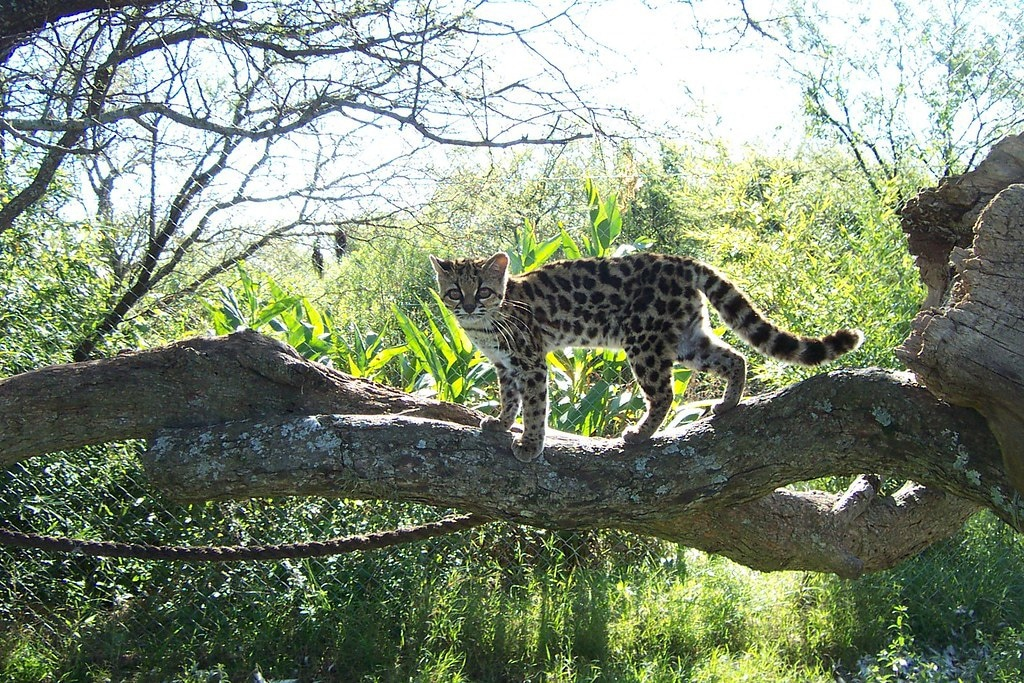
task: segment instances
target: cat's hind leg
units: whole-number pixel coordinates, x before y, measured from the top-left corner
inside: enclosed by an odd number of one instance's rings
[[[742,397],[746,379],[746,360],[744,356],[709,332],[686,340],[678,346],[678,360],[685,366],[698,371],[710,371],[724,378],[727,384],[723,397],[713,408],[714,414],[721,414],[735,407]]]

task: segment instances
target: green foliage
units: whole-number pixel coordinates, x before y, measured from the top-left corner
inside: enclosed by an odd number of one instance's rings
[[[13,681],[250,679],[255,670],[272,679],[398,681],[742,681],[1021,680],[1024,669],[1024,545],[999,522],[985,514],[972,520],[963,533],[893,570],[851,582],[804,573],[760,574],[715,557],[622,533],[544,532],[508,525],[375,553],[294,562],[189,566],[0,551],[0,678]],[[847,362],[893,366],[892,347],[900,341],[921,296],[889,199],[873,196],[842,155],[742,161],[667,147],[636,195],[601,196],[591,182],[578,230],[562,212],[549,223],[537,206],[554,206],[580,189],[553,200],[523,175],[509,197],[483,196],[521,212],[498,233],[477,231],[458,244],[469,254],[509,247],[521,268],[538,267],[552,258],[609,254],[649,236],[661,249],[695,254],[725,269],[778,323],[809,334],[852,323],[865,329],[869,342]],[[300,296],[301,280],[277,281],[246,265],[205,304],[206,319],[219,334],[249,326],[293,344],[302,354],[354,374],[492,411],[496,386],[493,373],[430,291],[429,239],[417,242],[381,238],[331,265],[321,294]],[[435,518],[438,513],[414,506],[314,499],[175,505],[148,488],[136,457],[137,443],[25,462],[5,473],[0,493],[0,518],[16,528],[48,533],[178,544],[290,542],[378,530]],[[89,242],[54,233],[47,249],[28,248],[11,232],[0,237],[0,284],[15,303],[0,311],[4,372],[59,360],[83,328],[109,273]],[[551,354],[552,426],[584,434],[615,435],[643,409],[621,352],[564,351]],[[763,362],[755,368],[761,386],[777,386],[802,374]],[[676,369],[677,402],[691,383],[689,372]],[[698,407],[679,405],[676,421],[690,419]]]
[[[601,167],[604,151],[599,147],[573,146],[551,153],[535,149],[519,151],[497,158],[489,158],[487,166],[482,168],[470,162],[461,165],[439,184],[433,200],[424,213],[423,222],[431,227],[431,233],[440,232],[449,238],[440,241],[462,245],[478,254],[488,254],[520,243],[525,225],[543,234],[556,234],[561,226],[574,226],[587,222],[581,207],[587,205],[588,198],[581,193],[582,185],[579,180]]]
[[[592,436],[612,437],[619,434],[644,408],[643,396],[635,391],[624,352],[618,351],[604,351],[584,349],[568,349],[549,354],[548,361],[550,372],[550,407],[549,424],[557,430]]]
[[[845,326],[860,326],[867,336],[863,349],[840,360],[839,364],[875,365],[883,367],[899,367],[892,350],[905,336],[923,293],[896,218],[887,201],[853,183],[837,186],[817,172],[763,167],[753,169],[745,184],[732,184],[730,224],[691,238],[701,239],[711,261],[720,265],[744,287],[764,311],[778,324],[805,334],[820,334]],[[763,365],[764,378],[775,376],[784,381],[803,376],[807,371]]]
[[[758,158],[739,163],[714,155],[702,157],[666,146],[659,162],[651,167],[659,183],[650,182],[641,188],[636,205],[626,214],[627,235],[646,232],[649,224],[668,214],[681,222],[673,230],[663,226],[656,237],[659,248],[692,254],[718,267],[747,292],[762,311],[777,324],[803,334],[817,335],[848,326],[860,327],[867,337],[862,349],[839,360],[836,365],[900,367],[893,350],[904,339],[924,294],[893,208],[899,190],[894,185],[880,198],[852,168],[843,154],[824,153],[802,160]],[[754,353],[749,355],[755,382],[751,391],[784,385],[816,371],[779,364]],[[677,167],[686,163],[691,174],[678,174]],[[730,334],[728,340],[743,349],[744,344]],[[657,201],[657,214],[650,206]]]
[[[542,241],[537,241],[535,224],[527,220],[524,224],[514,249],[509,252],[510,262],[509,268],[512,273],[516,274],[532,270],[551,260],[562,244],[561,234]]]
[[[322,286],[325,290],[315,299],[329,309],[341,328],[357,327],[362,330],[370,329],[377,330],[392,344],[400,343],[401,336],[394,327],[394,311],[396,307],[413,315],[419,321],[420,302],[430,298],[429,292],[434,283],[434,274],[428,260],[428,253],[444,253],[435,242],[438,237],[432,234],[419,236],[415,230],[410,229],[401,235],[382,234],[365,243],[359,243],[336,265],[329,265]],[[300,281],[290,286],[296,291],[302,291]]]
[[[614,245],[622,231],[623,221],[615,194],[602,199],[596,184],[588,177],[583,185],[587,197],[589,220],[576,239],[560,220],[557,224],[558,234],[543,240],[538,240],[536,223],[527,219],[510,254],[510,268],[513,273],[527,272],[540,266],[554,258],[560,249],[564,258],[573,259],[584,257],[603,257],[612,255]],[[646,246],[641,243],[623,245],[619,249],[632,250]]]
[[[253,278],[245,264],[236,266],[238,281],[234,287],[219,285],[219,299],[203,301],[214,334],[227,334],[242,329],[250,329],[275,336],[295,348],[303,357],[333,365],[357,377],[376,380],[395,377],[390,368],[392,361],[407,351],[407,346],[387,346],[384,337],[373,332],[363,332],[355,325],[350,326],[346,334],[338,333],[331,315],[303,297],[289,294],[265,273],[258,280]]]
[[[261,285],[253,280],[245,264],[238,264],[235,269],[239,279],[239,285],[233,289],[223,285],[218,286],[221,295],[218,301],[205,303],[215,334],[226,334],[242,329],[259,330],[269,325],[277,331],[287,331],[287,326],[280,316],[287,311],[291,313],[288,319],[297,320],[293,309],[303,301],[301,297],[288,295],[269,277],[265,278],[265,287],[269,292],[269,296],[263,294]]]
[[[412,380],[405,387],[407,391],[426,392],[440,400],[457,403],[479,403],[485,396],[484,387],[494,383],[496,376],[494,370],[474,348],[458,324],[454,314],[450,312],[436,292],[432,292],[435,304],[434,308],[420,303],[426,322],[426,329],[421,329],[411,318],[398,308],[394,311],[399,327],[405,338],[405,346],[410,357],[404,361],[411,366],[411,373],[402,373]]]
[[[635,383],[625,353],[621,351],[580,349],[565,349],[547,355],[550,374],[550,407],[549,424],[557,430],[589,436],[613,437],[618,435],[644,412],[644,400]],[[684,402],[684,396],[692,371],[678,366],[673,371],[674,405],[664,428],[673,428],[698,418],[703,414],[705,408]]]
[[[245,264],[237,264],[236,270],[239,280],[235,288],[219,285],[220,295],[218,300],[204,302],[214,333],[227,334],[244,328],[270,333],[295,348],[303,357],[313,360],[328,359],[335,349],[330,316],[319,310],[303,297],[289,295],[268,276],[262,277],[263,283],[253,280]]]
[[[965,533],[888,572],[853,581],[794,572],[763,574],[702,553],[623,534],[591,532],[581,538],[501,524],[453,537],[375,552],[304,561],[182,566],[168,563],[57,557],[34,553],[1,553],[0,673],[7,680],[208,680],[218,671],[231,680],[247,678],[258,668],[267,679],[404,681],[445,680],[744,681],[833,681],[833,671],[852,681],[951,680],[1016,681],[1024,670],[1021,640],[1024,547],[1014,534],[988,515],[972,520]],[[145,487],[131,448],[124,448],[111,475],[108,462],[73,457],[45,473],[43,461],[25,463],[12,474],[0,503],[6,518],[22,528],[109,538],[113,523],[125,537],[172,543],[277,542],[357,533],[414,522],[437,514],[406,506],[307,499],[289,502],[259,501],[162,507]],[[59,606],[38,622],[22,612],[32,604]],[[34,506],[18,514],[23,499]]]
[[[18,227],[0,234],[0,331],[0,376],[70,360],[70,350],[93,324],[104,303],[104,293],[109,285],[111,274],[98,251],[89,225],[52,227],[44,222],[29,224],[19,222]]]
[[[589,215],[590,219],[587,232],[580,237],[581,249],[574,250],[585,256],[598,257],[604,257],[610,255],[612,246],[622,231],[622,219],[619,209],[617,200],[614,194],[602,201],[597,188],[589,177],[585,182],[585,189],[588,200]]]
[[[353,325],[348,329],[348,334],[336,336],[335,340],[341,347],[341,353],[335,355],[335,360],[339,357],[348,364],[341,365],[340,369],[355,377],[370,379],[376,379],[381,377],[391,360],[408,351],[405,346],[387,346],[384,337],[373,332],[362,333],[357,326]]]
[[[593,258],[610,256],[616,253],[646,248],[650,245],[647,240],[639,237],[631,243],[622,244],[617,249],[613,248],[623,229],[623,219],[615,193],[602,200],[597,187],[589,177],[585,181],[585,191],[588,201],[589,221],[577,240],[560,224],[561,246],[566,257],[571,259],[583,257]]]

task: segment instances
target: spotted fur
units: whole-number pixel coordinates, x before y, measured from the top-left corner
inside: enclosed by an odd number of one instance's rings
[[[720,313],[722,320],[744,340],[766,356],[792,363],[814,366],[856,349],[863,339],[859,330],[843,329],[821,338],[802,337],[783,330],[766,320],[740,290],[709,265],[683,256],[636,253],[614,259],[583,259],[555,262],[518,276],[508,277],[508,256],[502,252],[485,259],[442,260],[431,256],[442,298],[457,317],[466,334],[497,367],[502,405],[499,416],[485,418],[482,428],[508,430],[522,407],[524,434],[513,442],[514,455],[529,462],[542,452],[547,412],[547,352],[564,347],[623,348],[645,397],[648,409],[638,424],[627,429],[622,436],[630,444],[648,439],[665,419],[672,401],[672,365],[677,361],[690,368],[715,372],[728,380],[724,396],[715,408],[716,414],[734,408],[742,396],[746,373],[746,358],[711,332],[704,297]]]

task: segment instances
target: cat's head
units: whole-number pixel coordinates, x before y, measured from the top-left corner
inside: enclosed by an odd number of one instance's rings
[[[504,299],[508,275],[509,258],[506,253],[499,252],[486,259],[465,259],[447,260],[439,259],[431,255],[430,259],[436,274],[440,296],[446,305],[458,318],[483,317],[498,309]]]

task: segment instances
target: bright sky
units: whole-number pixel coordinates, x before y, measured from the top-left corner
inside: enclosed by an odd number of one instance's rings
[[[589,100],[608,107],[626,108],[646,122],[648,130],[669,139],[724,142],[738,153],[748,146],[780,154],[803,140],[800,89],[786,79],[763,41],[748,40],[744,49],[708,51],[700,49],[692,8],[683,0],[596,0],[588,7],[585,0],[571,14],[593,42],[588,46],[596,55],[595,61],[582,60],[578,51],[562,42],[537,46],[555,64],[563,69],[571,83],[595,89]],[[495,0],[482,6],[480,11],[521,27],[543,19],[539,16],[527,17],[528,7],[517,0]],[[381,158],[403,150],[402,135],[387,134],[375,137],[364,149],[375,165]],[[699,3],[703,20],[714,10],[734,19],[738,3],[721,0],[704,0]],[[760,16],[773,14],[772,6],[784,0],[748,0],[748,6]],[[524,77],[521,63],[504,63],[509,82]],[[412,181],[412,190],[401,190],[403,200],[418,192],[430,193],[430,186]],[[556,13],[571,0],[559,0],[555,3],[537,3],[545,13]],[[488,55],[500,64],[507,42]],[[437,150],[437,162],[442,164],[446,150]],[[530,35],[531,42],[543,38],[543,32]],[[354,203],[349,211],[358,213],[363,207]],[[540,68],[535,64],[524,67],[529,71]],[[862,0],[869,4],[889,0]],[[261,209],[264,216],[272,210]]]
[[[684,123],[682,119],[703,104],[706,122],[719,121],[710,132],[736,147],[756,143],[781,147],[799,140],[802,134],[799,88],[780,75],[777,64],[763,52],[750,48],[713,52],[700,49],[691,9],[683,2],[644,2],[640,0],[607,0],[583,17],[582,26],[587,33],[610,48],[603,58],[613,81],[609,88],[609,95],[620,101],[628,101],[636,112],[646,116],[657,130],[669,130]],[[737,11],[732,3],[725,3],[722,10]]]

